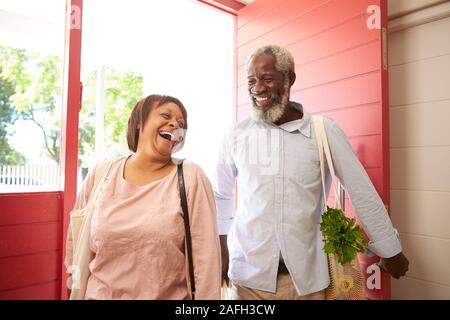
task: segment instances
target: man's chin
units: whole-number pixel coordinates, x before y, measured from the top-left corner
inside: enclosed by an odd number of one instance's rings
[[[251,114],[252,118],[256,121],[264,122],[273,123],[280,119],[282,117],[285,108],[280,104],[273,104],[264,108],[263,108],[259,106],[254,103],[252,103],[252,110]]]

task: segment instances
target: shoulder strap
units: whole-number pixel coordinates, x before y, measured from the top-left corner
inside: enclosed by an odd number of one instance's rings
[[[85,208],[87,213],[81,224],[80,233],[82,233],[85,228],[86,224],[90,226],[90,222],[92,213],[91,207],[93,206],[101,191],[104,182],[106,178],[110,168],[112,164],[112,160],[104,160],[97,164],[95,173],[94,182],[93,186],[86,204],[85,203]],[[80,241],[75,249],[75,253],[78,252],[83,245]]]
[[[340,209],[341,207],[340,199],[339,190],[336,185],[336,177],[333,163],[329,146],[322,115],[314,115],[313,120],[314,126],[319,153],[320,165],[322,181],[322,185],[324,194],[324,201],[326,206],[325,176],[324,172],[324,153],[325,155],[330,172],[332,180],[332,187],[334,191],[336,199],[336,207]]]
[[[112,164],[112,160],[107,159],[102,161],[97,165],[97,167],[94,179],[94,184],[91,192],[91,196],[89,197],[89,201],[95,201],[97,198],[100,192],[101,188],[101,186],[106,178],[108,171]]]
[[[193,262],[192,251],[192,243],[190,229],[188,207],[184,180],[183,169],[183,159],[179,161],[177,168],[178,174],[179,191],[180,193],[181,205],[183,212],[184,223],[185,229],[186,245],[188,258],[189,268],[189,273],[191,288],[191,292],[192,300],[195,300],[195,282]]]

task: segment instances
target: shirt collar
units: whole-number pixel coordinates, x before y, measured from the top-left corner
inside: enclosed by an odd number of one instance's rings
[[[303,115],[302,119],[294,120],[283,124],[279,126],[280,128],[284,130],[292,133],[293,132],[298,131],[305,136],[309,138],[311,137],[311,118],[310,114],[303,111],[303,107],[301,104],[294,102],[290,102],[291,106],[297,110],[303,113]]]

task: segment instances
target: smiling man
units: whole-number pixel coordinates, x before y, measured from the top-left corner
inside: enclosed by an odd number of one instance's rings
[[[319,225],[323,208],[323,197],[318,152],[311,115],[304,111],[302,105],[290,100],[290,90],[296,79],[294,59],[286,49],[276,46],[267,46],[258,49],[248,57],[247,66],[248,89],[252,105],[252,116],[237,124],[225,135],[219,157],[215,187],[223,265],[222,275],[225,281],[231,280],[231,299],[324,299],[324,289],[329,285],[328,266]],[[397,231],[393,227],[383,204],[364,169],[352,149],[345,134],[332,119],[324,118],[327,133],[337,176],[348,192],[354,207],[370,239],[369,250],[381,257],[381,266],[396,278],[403,276],[408,268],[408,261],[403,254]],[[233,218],[235,180],[237,176],[237,204],[235,218]],[[227,235],[232,228],[232,237],[227,245]]]

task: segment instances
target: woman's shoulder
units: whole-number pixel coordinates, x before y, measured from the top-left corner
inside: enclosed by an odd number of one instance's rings
[[[189,160],[183,160],[183,172],[186,177],[193,178],[204,178],[208,179],[204,171],[201,166],[196,163]],[[182,160],[180,159],[174,159],[174,162],[177,164]]]

